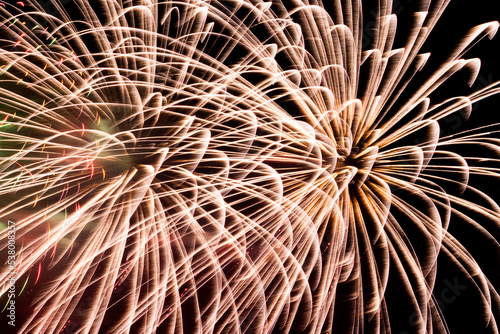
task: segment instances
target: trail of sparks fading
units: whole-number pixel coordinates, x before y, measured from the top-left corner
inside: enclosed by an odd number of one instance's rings
[[[1,90],[2,115],[9,124],[2,139],[1,215],[16,220],[19,240],[24,240],[23,262],[18,265],[18,272],[25,275],[38,266],[32,311],[19,327],[21,332],[56,332],[81,328],[87,332],[102,330],[110,332],[152,332],[159,326],[166,331],[206,333],[215,328],[231,332],[246,331],[243,321],[265,327],[275,321],[289,303],[291,289],[302,290],[320,253],[313,222],[296,203],[304,189],[287,199],[278,173],[263,162],[276,153],[286,165],[298,166],[297,178],[312,178],[318,171],[320,158],[314,148],[314,135],[296,123],[234,70],[204,53],[198,47],[210,32],[207,14],[196,2],[184,4],[164,3],[120,8],[116,13],[107,1],[99,3],[107,10],[96,12],[86,2],[77,2],[86,23],[66,24],[72,18],[60,8],[63,21],[39,11],[10,7],[2,11]],[[293,240],[294,235],[304,236],[299,255],[289,252]],[[262,316],[263,311],[272,313],[270,320]],[[9,273],[2,267],[2,282]]]
[[[312,309],[310,318],[300,312],[304,327],[299,327],[300,320],[285,322],[282,332],[389,332],[397,317],[408,319],[414,331],[445,332],[447,326],[433,293],[436,282],[438,254],[443,253],[477,289],[485,326],[497,334],[496,315],[500,306],[498,282],[490,281],[474,258],[447,230],[452,217],[459,217],[475,228],[481,239],[491,241],[498,256],[499,206],[483,192],[468,184],[469,175],[489,176],[498,181],[499,173],[499,149],[498,130],[486,131],[440,138],[439,121],[459,111],[468,117],[474,103],[500,92],[498,82],[468,96],[451,98],[431,105],[429,96],[457,72],[465,69],[470,72],[470,85],[475,81],[480,63],[478,59],[461,59],[469,47],[484,37],[492,38],[498,29],[498,22],[487,23],[472,29],[450,54],[447,61],[415,89],[410,79],[424,67],[431,54],[417,54],[448,1],[422,1],[421,6],[434,9],[414,14],[404,46],[393,49],[396,30],[396,16],[391,14],[392,1],[380,1],[370,50],[362,50],[361,5],[357,2],[347,5],[331,4],[331,17],[319,3],[286,2],[228,5],[224,2],[213,2],[208,11],[221,28],[224,41],[217,56],[226,59],[244,59],[237,64],[243,68],[243,77],[258,72],[260,90],[282,105],[298,119],[314,129],[317,144],[322,148],[323,174],[307,183],[311,193],[306,211],[310,217],[317,217],[319,231],[343,230],[344,234],[329,241],[319,238],[323,245],[343,245],[339,261],[323,261],[327,264],[340,264],[342,268],[331,266],[321,274],[322,287],[311,285],[312,303],[301,301],[300,310]],[[457,148],[472,147],[478,156],[462,156],[455,152]],[[472,203],[458,195],[466,191],[479,199]],[[284,184],[297,182],[293,175],[282,174]],[[336,204],[332,207],[324,204],[324,197]],[[385,297],[391,294],[399,296],[391,301]],[[408,310],[400,311],[403,299]]]
[[[432,295],[436,278],[438,253],[444,253],[477,285],[485,320],[498,333],[493,311],[499,308],[499,294],[470,253],[446,231],[454,214],[465,220],[486,239],[492,239],[499,227],[500,207],[483,192],[467,185],[469,175],[488,175],[498,180],[498,141],[487,129],[439,139],[439,120],[459,111],[470,113],[472,104],[500,91],[498,82],[468,96],[431,104],[429,96],[458,70],[470,69],[472,83],[479,69],[479,60],[461,60],[469,46],[483,36],[493,37],[499,23],[484,24],[473,29],[439,69],[403,100],[415,73],[422,69],[430,55],[417,53],[448,2],[432,1],[435,10],[415,13],[405,47],[393,49],[396,20],[389,1],[380,1],[374,39],[368,50],[361,49],[362,31],[360,2],[334,3],[331,17],[320,3],[223,1],[144,2],[74,1],[66,9],[56,2],[57,15],[49,15],[35,3],[0,6],[0,114],[3,127],[0,142],[0,216],[16,221],[18,239],[23,241],[22,261],[16,268],[33,292],[30,314],[20,321],[19,332],[56,333],[67,331],[90,333],[250,333],[390,332],[391,304],[385,297],[396,281],[417,329],[444,333],[446,324]],[[476,146],[478,157],[461,157],[452,147]],[[471,203],[457,194],[466,191],[475,193],[483,203]],[[491,224],[484,224],[462,213],[466,207]],[[415,248],[412,235],[405,232],[410,224],[422,247]],[[0,279],[5,283],[10,272],[2,265]],[[1,231],[2,245],[6,245],[7,232]],[[444,192],[451,183],[456,194]],[[487,158],[490,165],[476,163]]]

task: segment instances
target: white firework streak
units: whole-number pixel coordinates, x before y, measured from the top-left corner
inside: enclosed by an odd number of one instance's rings
[[[235,71],[196,49],[210,30],[206,12],[196,3],[139,4],[121,7],[109,2],[92,3],[75,2],[84,20],[80,22],[73,20],[70,13],[58,7],[58,18],[36,11],[3,9],[2,88],[2,114],[6,128],[2,140],[2,215],[16,221],[18,243],[23,243],[17,272],[35,290],[29,315],[22,322],[19,331],[45,333],[65,331],[150,333],[157,329],[168,332],[238,332],[246,316],[261,327],[282,313],[289,303],[289,291],[295,286],[304,286],[310,271],[319,254],[314,225],[301,209],[285,198],[278,173],[262,162],[277,152],[288,161],[304,165],[314,158],[313,137],[277,108],[270,110],[271,101],[260,94]],[[293,232],[306,240],[301,254],[291,254],[292,225],[297,225]],[[318,172],[305,167],[294,175],[305,177]],[[2,283],[8,279],[8,272],[2,267]],[[37,24],[44,19],[48,27]]]
[[[396,280],[401,294],[396,300],[411,304],[409,313],[414,332],[446,332],[448,327],[433,293],[436,278],[438,254],[443,252],[475,286],[480,297],[484,323],[493,332],[499,332],[495,318],[499,309],[499,296],[494,282],[490,282],[472,255],[447,231],[451,217],[458,216],[476,229],[480,236],[495,245],[493,258],[498,259],[498,237],[499,207],[487,194],[467,184],[470,175],[486,175],[498,180],[498,130],[481,130],[440,138],[439,121],[457,112],[469,115],[474,103],[499,92],[498,82],[468,96],[451,98],[432,105],[429,96],[440,87],[455,73],[464,69],[470,71],[469,85],[474,82],[480,67],[479,59],[462,59],[467,49],[485,36],[492,38],[498,29],[498,22],[487,23],[474,28],[450,53],[446,62],[409,94],[411,79],[423,68],[431,54],[418,53],[449,1],[421,2],[420,7],[429,10],[414,13],[403,47],[393,48],[397,25],[396,16],[391,14],[392,1],[380,1],[370,50],[362,50],[361,2],[333,2],[328,13],[319,2],[290,1],[285,3],[261,3],[255,6],[246,2],[236,2],[230,7],[224,2],[213,2],[209,11],[228,37],[224,55],[229,58],[233,47],[243,60],[252,59],[251,63],[240,63],[249,72],[258,72],[264,78],[258,87],[275,100],[285,103],[297,119],[312,126],[323,151],[333,153],[323,159],[324,174],[309,185],[336,200],[336,209],[327,215],[320,199],[314,204],[316,211],[308,210],[309,215],[322,215],[321,221],[327,225],[320,231],[346,229],[345,238],[334,240],[346,250],[340,262],[343,266],[340,276],[322,274],[322,288],[315,287],[310,320],[300,330],[297,323],[287,322],[282,332],[346,332],[389,332],[391,319],[386,299],[391,277]],[[466,147],[473,144],[477,153],[473,156],[462,156],[454,152],[454,146]],[[481,199],[472,203],[458,195],[466,190]],[[342,192],[337,202],[338,193],[329,191],[335,182]],[[466,217],[465,210],[473,211],[477,218]],[[454,194],[445,192],[451,183],[455,189]],[[479,158],[488,149],[485,159]],[[340,187],[348,181],[349,187]],[[412,239],[424,245],[416,245]]]
[[[74,1],[69,9],[56,2],[54,16],[36,4],[0,6],[2,20],[0,58],[0,118],[4,119],[1,144],[0,217],[16,221],[18,243],[23,243],[17,270],[21,282],[32,288],[30,314],[21,322],[20,332],[145,333],[267,333],[349,331],[390,332],[390,315],[385,297],[391,277],[396,277],[419,331],[445,332],[446,324],[432,295],[436,278],[438,253],[446,253],[467,276],[474,280],[483,302],[485,320],[498,333],[494,313],[499,304],[498,294],[470,253],[446,231],[452,215],[460,215],[489,239],[493,236],[475,220],[462,214],[463,208],[472,209],[498,231],[499,206],[479,190],[467,185],[468,174],[497,176],[499,167],[482,167],[474,162],[483,157],[497,163],[498,142],[492,133],[480,131],[439,139],[439,120],[459,111],[470,112],[471,104],[498,92],[498,83],[470,95],[430,105],[429,95],[461,68],[471,69],[471,83],[479,70],[479,60],[461,60],[468,47],[483,36],[494,36],[498,22],[476,27],[450,55],[449,60],[401,103],[401,95],[430,56],[417,54],[447,3],[434,1],[432,11],[415,13],[405,48],[393,49],[396,20],[389,1],[381,1],[371,50],[362,51],[361,3],[334,4],[331,17],[319,3],[181,2]],[[486,204],[472,203],[443,190],[444,182],[456,183],[459,191],[474,191]],[[478,147],[478,158],[459,156],[452,147],[468,145]],[[416,251],[406,231],[410,224],[426,251]],[[7,230],[1,231],[2,251],[6,253]],[[0,276],[5,283],[9,275],[6,265]]]

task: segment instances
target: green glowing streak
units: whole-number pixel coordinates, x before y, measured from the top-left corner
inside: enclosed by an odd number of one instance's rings
[[[19,155],[25,147],[27,144],[27,142],[25,142],[25,143],[21,149],[20,149],[18,153],[14,155],[11,159],[12,160],[18,156],[16,155]]]
[[[19,252],[18,253],[16,263],[20,262],[19,261],[19,259],[23,251],[24,246],[24,242],[21,246],[21,248]]]
[[[18,298],[24,290],[26,286],[29,279],[29,274],[21,290],[18,295]]]
[[[22,174],[23,173],[21,173],[13,185],[10,189],[13,189],[16,185],[18,182]]]
[[[55,37],[49,45],[49,48],[56,40],[56,39]]]
[[[9,303],[11,298],[9,296],[9,299],[8,299],[6,304],[2,311],[0,312],[3,313],[7,307]]]
[[[30,30],[34,30],[39,27],[39,25],[37,25],[35,26]]]
[[[11,297],[9,297],[7,301],[5,306],[1,312],[2,313],[3,313],[9,304],[11,299]],[[4,286],[5,288],[5,283]]]
[[[12,66],[13,65],[9,65],[0,75],[2,75],[9,70]]]

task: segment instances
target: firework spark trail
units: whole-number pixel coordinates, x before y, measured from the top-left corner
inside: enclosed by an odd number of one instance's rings
[[[205,12],[198,4],[145,3],[115,8],[109,1],[91,5],[75,1],[84,21],[75,21],[60,5],[58,18],[44,13],[40,7],[29,13],[29,5],[19,10],[14,7],[2,9],[2,113],[9,125],[2,135],[2,200],[1,215],[15,217],[24,246],[22,263],[17,268],[20,276],[28,277],[32,268],[42,268],[31,313],[21,324],[21,332],[59,332],[64,330],[153,332],[157,326],[168,332],[244,331],[253,323],[263,328],[276,321],[293,297],[305,295],[306,282],[319,256],[315,226],[293,200],[285,198],[278,174],[262,162],[275,153],[288,163],[309,166],[293,173],[298,179],[313,178],[319,167],[311,131],[296,124],[236,72],[196,48],[210,29]],[[296,237],[303,237],[300,255],[289,252]],[[93,10],[100,6],[104,8],[103,13]],[[46,22],[46,26],[38,25],[38,20]]]
[[[498,223],[500,209],[487,195],[466,185],[470,174],[498,175],[498,167],[474,165],[476,157],[463,157],[448,148],[466,145],[482,146],[491,162],[498,162],[498,142],[485,132],[440,139],[438,121],[458,111],[470,112],[471,104],[498,92],[498,83],[472,94],[431,105],[429,95],[460,69],[470,68],[472,81],[479,68],[478,60],[460,60],[469,45],[496,32],[497,22],[477,27],[460,43],[441,68],[401,103],[400,98],[430,56],[417,54],[447,3],[435,0],[426,12],[416,13],[404,48],[392,49],[397,24],[389,1],[381,1],[372,46],[365,52],[361,47],[362,31],[360,3],[335,5],[330,16],[320,3],[180,2],[88,2],[77,0],[67,9],[55,2],[57,15],[50,15],[35,3],[1,7],[0,74],[0,119],[3,119],[0,216],[16,218],[24,253],[17,269],[33,286],[35,271],[41,268],[29,316],[22,321],[21,332],[55,333],[63,331],[102,332],[233,333],[346,331],[390,331],[390,304],[385,298],[392,277],[397,277],[419,328],[442,332],[446,326],[432,297],[438,252],[447,254],[477,285],[486,317],[498,331],[490,310],[499,307],[498,293],[469,252],[446,232],[452,215],[460,215],[489,239],[492,232],[461,212],[472,203],[444,191],[442,185],[452,178],[460,191],[476,191],[484,204],[471,207],[483,218]],[[414,248],[406,220],[411,222],[421,236],[424,252]],[[441,177],[444,168],[454,176]],[[421,140],[408,146],[407,142],[415,137]],[[2,268],[2,283],[8,273]]]
[[[348,239],[336,239],[335,243],[345,242],[345,265],[335,299],[328,300],[326,290],[315,289],[315,320],[308,325],[309,332],[329,331],[332,327],[340,332],[388,331],[390,318],[384,296],[389,289],[389,266],[394,277],[399,276],[398,284],[405,286],[404,292],[413,303],[412,320],[420,330],[433,328],[438,332],[445,331],[446,325],[435,299],[431,298],[436,278],[436,266],[440,250],[449,257],[472,282],[483,300],[482,311],[493,332],[498,332],[494,314],[499,306],[499,296],[494,282],[490,282],[475,259],[447,230],[452,216],[459,216],[477,229],[481,237],[498,245],[494,235],[498,235],[499,207],[488,195],[468,184],[469,175],[488,175],[498,180],[499,143],[494,132],[487,131],[471,136],[440,138],[439,121],[457,112],[470,115],[472,104],[499,92],[499,82],[464,97],[455,97],[432,105],[429,97],[459,71],[468,70],[470,74],[469,85],[473,83],[479,72],[479,59],[462,59],[467,50],[483,37],[492,38],[498,29],[498,22],[487,23],[473,28],[448,56],[447,60],[411,93],[407,95],[413,77],[425,66],[431,54],[419,54],[420,49],[448,3],[444,1],[422,2],[421,7],[429,10],[415,13],[403,46],[393,49],[397,27],[396,16],[391,14],[392,2],[380,1],[372,42],[369,50],[362,50],[361,8],[359,1],[351,4],[335,2],[327,13],[320,2],[304,2],[298,1],[251,4],[247,2],[230,3],[213,1],[208,12],[226,39],[222,55],[226,59],[239,58],[253,62],[237,64],[245,69],[243,75],[260,73],[259,88],[288,109],[296,118],[311,125],[321,146],[334,157],[323,161],[331,182],[319,177],[311,186],[327,194],[329,184],[338,183],[337,175],[348,176],[347,182],[354,184],[332,196],[342,219],[328,223],[330,227],[346,226]],[[444,191],[450,182],[459,194],[466,190],[479,196],[480,200],[472,202]],[[462,156],[453,151],[456,145],[463,147],[474,146],[479,156]],[[418,239],[404,232],[408,225],[405,221],[411,221],[422,236]],[[416,250],[412,238],[423,244],[424,252]],[[479,218],[470,218],[461,210],[473,210]],[[335,284],[334,276],[324,274],[322,278]],[[296,329],[290,321],[283,332]],[[489,161],[490,165],[479,165],[478,161]],[[309,215],[315,215],[315,211],[306,209]],[[318,214],[328,216],[320,209]]]

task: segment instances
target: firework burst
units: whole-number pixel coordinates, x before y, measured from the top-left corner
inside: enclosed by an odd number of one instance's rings
[[[439,271],[438,255],[457,266],[461,278],[473,285],[480,301],[482,325],[494,332],[498,332],[495,315],[500,305],[495,281],[490,282],[484,270],[496,277],[495,272],[481,266],[460,242],[447,232],[451,219],[464,220],[476,229],[475,235],[491,242],[493,253],[498,255],[498,232],[499,208],[495,201],[469,183],[469,176],[490,176],[494,182],[498,175],[498,132],[481,130],[440,137],[440,123],[457,113],[469,117],[473,103],[499,92],[498,82],[466,96],[455,96],[432,103],[430,98],[458,72],[469,71],[469,84],[473,83],[479,71],[479,59],[461,59],[470,47],[484,37],[492,38],[498,29],[498,21],[474,27],[451,51],[443,64],[419,78],[418,87],[411,82],[423,70],[431,55],[419,52],[448,1],[424,1],[406,24],[408,33],[397,41],[397,17],[391,13],[392,1],[380,1],[368,40],[363,38],[361,2],[333,3],[327,11],[320,2],[291,1],[256,5],[243,4],[228,6],[224,2],[213,4],[214,20],[219,22],[228,44],[239,55],[248,53],[243,59],[252,59],[252,64],[245,64],[250,75],[257,71],[262,78],[260,88],[298,120],[314,128],[317,144],[332,155],[323,156],[322,165],[325,172],[308,186],[336,202],[333,210],[324,204],[320,195],[315,201],[315,211],[309,209],[310,216],[321,215],[320,232],[344,230],[342,237],[333,239],[334,244],[342,244],[341,269],[331,276],[322,273],[324,288],[313,289],[315,303],[308,305],[314,315],[306,327],[309,332],[387,332],[400,327],[406,330],[443,332],[447,330],[447,321],[435,293]],[[300,332],[294,323],[288,323],[284,331]],[[469,201],[464,193],[475,195],[475,200]],[[332,184],[338,184],[340,191],[332,191]],[[488,150],[487,159],[478,158]],[[470,150],[462,150],[473,145],[475,153]]]
[[[80,20],[71,17],[72,10],[56,7],[57,15],[50,15],[35,4],[2,8],[1,98],[3,123],[2,144],[2,216],[16,221],[19,256],[15,273],[26,287],[19,299],[29,306],[19,324],[21,332],[101,331],[112,332],[200,332],[221,331],[238,332],[247,316],[262,327],[267,320],[262,314],[263,309],[280,314],[290,297],[285,293],[303,272],[306,253],[293,257],[284,245],[282,251],[273,250],[276,244],[285,245],[292,239],[289,230],[291,218],[302,222],[297,232],[307,236],[316,232],[307,222],[308,218],[285,200],[278,174],[262,162],[270,155],[291,156],[300,167],[314,154],[311,134],[296,125],[283,112],[267,111],[270,102],[234,70],[197,49],[210,31],[206,13],[197,3],[133,4],[120,6],[104,1],[90,5],[86,2],[71,3]],[[305,177],[316,172],[304,167],[295,175]],[[1,281],[6,282],[10,271],[3,267]],[[276,305],[262,306],[272,294]],[[309,242],[304,246],[317,252],[317,245]]]
[[[203,1],[73,1],[44,7],[37,2],[0,5],[0,96],[1,140],[0,217],[16,222],[18,301],[25,305],[18,317],[19,332],[54,333],[266,333],[387,332],[410,328],[414,331],[446,332],[448,319],[435,295],[439,287],[441,257],[473,288],[482,323],[492,332],[498,332],[495,315],[500,307],[496,284],[465,246],[448,232],[456,218],[464,222],[498,254],[500,208],[488,195],[468,182],[476,175],[498,179],[498,141],[495,129],[480,129],[449,136],[440,136],[440,122],[457,113],[468,116],[473,104],[500,91],[498,82],[465,96],[434,101],[434,95],[456,72],[467,70],[472,84],[479,70],[479,59],[462,59],[468,48],[483,37],[495,35],[499,23],[489,23],[476,27],[451,51],[444,63],[412,84],[432,56],[418,53],[448,1],[421,1],[412,16],[404,39],[397,40],[397,20],[390,1],[379,2],[369,39],[363,39],[363,10],[359,1],[332,4],[328,9],[320,3],[289,2]],[[7,254],[7,229],[1,230],[2,252]],[[1,281],[7,283],[10,274],[8,265],[1,268]],[[8,284],[4,284],[1,302],[8,304]]]

